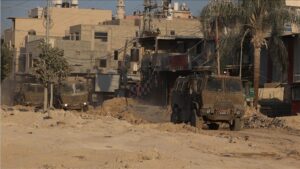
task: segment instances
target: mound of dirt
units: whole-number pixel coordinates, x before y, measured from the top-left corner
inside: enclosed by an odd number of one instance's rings
[[[104,104],[103,102],[102,108],[99,113],[102,115],[115,117],[116,118],[121,120],[125,120],[133,124],[137,124],[146,123],[147,121],[134,115],[135,114],[136,114],[132,108],[133,106],[131,105],[136,104],[138,104],[138,102],[132,99],[128,98],[116,98],[105,101]]]
[[[286,128],[288,127],[284,119],[276,118],[270,118],[266,116],[259,113],[256,113],[251,116],[245,117],[244,120],[244,128]]]

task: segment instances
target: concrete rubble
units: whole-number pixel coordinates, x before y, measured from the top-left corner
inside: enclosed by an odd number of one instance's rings
[[[254,114],[253,116],[247,117],[244,120],[244,128],[287,128],[288,126],[286,124],[285,120],[277,118],[270,118],[264,115],[260,114]]]

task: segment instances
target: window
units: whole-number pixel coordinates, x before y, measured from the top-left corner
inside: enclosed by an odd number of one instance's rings
[[[95,32],[94,37],[95,39],[99,39],[103,41],[103,42],[107,42],[108,40],[108,33],[106,32]]]
[[[296,87],[292,89],[292,100],[295,101],[300,101],[300,88],[298,87]]]
[[[231,79],[227,79],[225,82],[226,91],[231,92],[238,92],[242,90],[240,81],[238,80]]]
[[[35,92],[35,90],[34,86],[33,86],[29,84],[27,87],[28,92]]]
[[[119,54],[118,50],[115,50],[114,53],[114,60],[118,60],[118,56]]]
[[[29,30],[28,33],[28,35],[36,35],[36,31],[34,30]]]
[[[107,66],[106,59],[100,59],[100,67],[106,67]]]
[[[80,33],[79,32],[75,32],[75,40],[80,40]]]
[[[78,83],[74,86],[76,86],[76,92],[81,92],[85,91],[85,85],[81,83]]]
[[[43,93],[44,91],[44,90],[43,86],[39,86],[41,85],[37,86],[37,92],[39,93]]]
[[[29,57],[28,55],[29,58],[28,59],[29,63],[28,64],[29,68],[32,68],[33,66],[33,62],[32,53],[29,53]]]
[[[215,92],[219,91],[223,91],[222,82],[222,80],[220,79],[213,78],[209,78],[207,81],[206,88],[207,90],[212,91],[217,91]]]

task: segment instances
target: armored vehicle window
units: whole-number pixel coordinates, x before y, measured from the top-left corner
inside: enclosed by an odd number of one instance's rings
[[[76,84],[76,92],[78,92],[85,91],[85,87],[84,84]]]
[[[225,82],[226,91],[231,92],[240,92],[242,89],[241,84],[239,80],[231,79],[226,79]]]
[[[71,86],[66,84],[64,86],[63,84],[62,90],[65,92],[69,93],[73,92],[73,90]]]
[[[37,91],[38,93],[42,93],[44,89],[42,86],[37,86]]]
[[[184,81],[182,87],[182,91],[188,91],[189,87],[189,85],[188,81]]]
[[[34,87],[35,86],[29,85],[27,86],[27,90],[31,92],[35,92]]]
[[[210,91],[223,91],[222,82],[222,80],[220,79],[212,78],[208,78],[206,86],[206,89]]]

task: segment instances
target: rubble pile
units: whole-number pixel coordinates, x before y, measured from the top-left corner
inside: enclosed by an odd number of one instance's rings
[[[139,118],[134,115],[135,114],[132,109],[131,106],[133,104],[137,104],[135,103],[137,102],[132,99],[126,98],[128,99],[122,98],[113,98],[115,99],[108,100],[104,102],[102,106],[102,110],[100,112],[101,115],[107,116],[111,116],[118,119],[123,120],[125,120],[133,124],[137,124],[146,123],[146,120]]]
[[[286,128],[288,127],[285,121],[285,120],[277,118],[270,118],[264,115],[260,114],[254,114],[254,115],[247,117],[244,120],[244,128]]]

